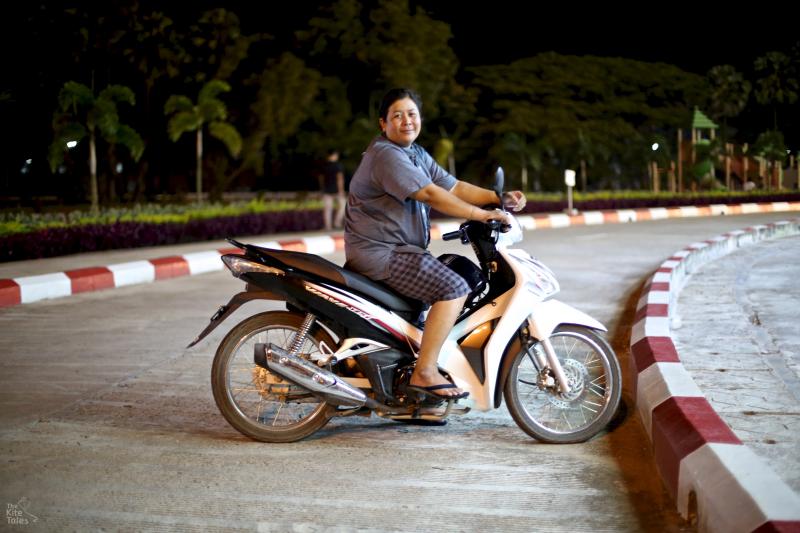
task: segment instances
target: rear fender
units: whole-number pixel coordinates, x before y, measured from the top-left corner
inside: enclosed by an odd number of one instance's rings
[[[247,290],[234,295],[226,305],[221,306],[211,318],[208,326],[199,334],[197,338],[188,345],[187,349],[193,347],[208,335],[242,305],[254,300],[283,300],[283,298],[269,291],[257,290]]]

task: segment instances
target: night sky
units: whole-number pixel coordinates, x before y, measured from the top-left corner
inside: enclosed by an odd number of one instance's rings
[[[730,63],[746,74],[751,69],[754,59],[771,50],[789,51],[793,44],[800,41],[800,23],[787,2],[761,2],[744,5],[738,10],[695,2],[640,2],[635,6],[587,5],[571,2],[527,2],[520,0],[494,0],[479,2],[459,0],[410,0],[411,6],[419,6],[435,19],[450,24],[453,37],[451,44],[463,66],[501,64],[549,51],[565,54],[620,57],[651,62],[665,62],[702,75],[715,65]],[[190,17],[212,7],[224,7],[239,14],[244,32],[266,32],[288,41],[294,31],[305,26],[305,22],[315,13],[320,2],[307,0],[274,1],[236,0],[194,0],[191,4],[166,0],[155,2],[143,0],[142,4],[165,10],[175,17],[180,12]]]
[[[451,0],[409,0],[412,6],[419,6],[433,18],[450,24],[453,37],[450,43],[463,67],[504,64],[544,52],[553,51],[561,54],[615,57],[673,64],[685,70],[703,75],[714,65],[732,64],[750,80],[754,79],[753,60],[775,49],[788,53],[800,39],[800,24],[796,14],[789,12],[789,3],[763,2],[746,5],[737,11],[715,6],[698,9],[701,3],[640,3],[623,7],[606,3],[586,6],[571,2],[532,2],[501,0],[470,2]],[[296,30],[305,28],[309,18],[317,13],[319,2],[307,0],[195,0],[190,3],[167,0],[140,0],[142,11],[163,10],[179,22],[193,22],[205,9],[224,7],[238,14],[244,34],[263,32],[273,35],[276,43],[285,43],[289,50]],[[0,21],[0,87],[36,85],[36,79],[21,80],[13,78],[21,65],[30,65],[36,49],[46,51],[62,45],[57,36],[39,35],[32,38],[23,20],[41,5],[54,6],[52,2],[33,1],[6,5]],[[795,151],[799,135],[796,118],[783,117],[787,144]],[[22,129],[35,127],[28,119],[2,134],[19,137]],[[79,5],[88,10],[101,3],[89,0],[58,2],[65,6]],[[764,110],[756,106],[746,112],[762,127]],[[51,112],[54,99],[37,103]],[[13,109],[15,117],[26,117],[27,110]],[[4,113],[13,104],[6,102]]]

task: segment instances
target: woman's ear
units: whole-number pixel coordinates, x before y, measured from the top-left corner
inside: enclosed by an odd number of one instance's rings
[[[384,119],[383,118],[379,118],[379,126],[382,132],[385,131],[386,124]]]

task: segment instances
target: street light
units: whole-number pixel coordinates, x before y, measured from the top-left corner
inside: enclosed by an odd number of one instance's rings
[[[73,148],[77,145],[77,141],[73,140],[69,141],[67,141],[66,145],[69,149]]]
[[[653,143],[651,147],[652,149],[652,151],[657,151],[659,147],[659,143],[655,142],[656,143]]]

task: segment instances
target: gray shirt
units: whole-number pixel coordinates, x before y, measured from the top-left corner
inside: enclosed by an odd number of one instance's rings
[[[381,135],[373,139],[364,154],[362,160],[351,181],[345,220],[345,248],[348,267],[376,280],[387,279],[391,252],[424,253],[429,241],[429,206],[410,198],[410,195],[433,183],[449,191],[457,184],[456,178],[449,174],[420,146],[413,144],[407,148],[401,147]]]

